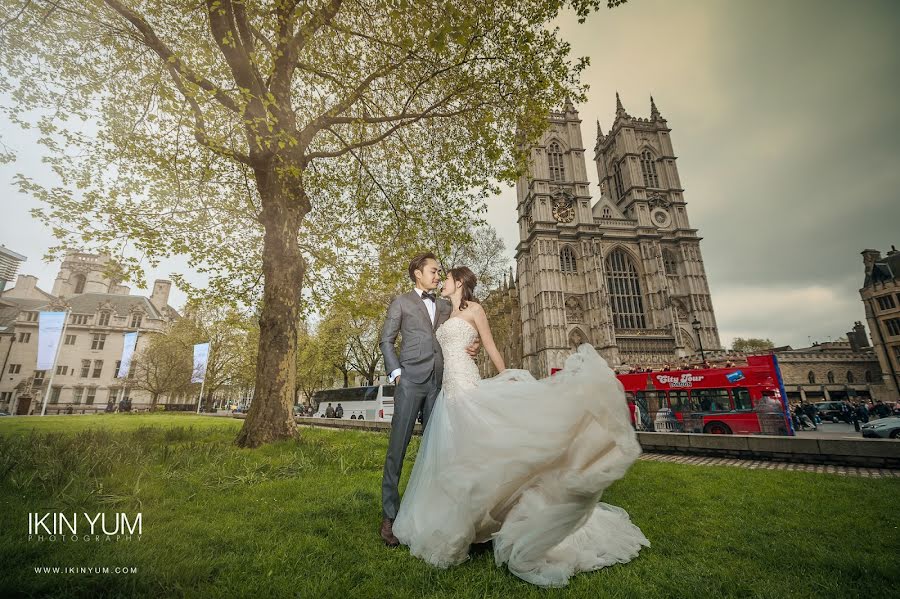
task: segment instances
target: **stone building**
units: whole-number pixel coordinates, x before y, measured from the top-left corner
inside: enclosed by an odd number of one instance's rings
[[[566,358],[579,343],[590,342],[611,365],[667,363],[695,353],[701,345],[711,351],[722,350],[703,263],[697,229],[691,227],[667,124],[651,99],[650,118],[634,118],[626,112],[617,94],[617,114],[609,132],[604,134],[598,122],[594,159],[600,182],[600,198],[594,202],[590,192],[579,114],[568,101],[561,112],[551,112],[548,129],[529,151],[529,170],[517,183],[517,206],[520,240],[516,250],[516,273],[501,294],[494,294],[485,304],[503,296],[503,304],[519,303],[519,329],[512,338],[522,339],[522,366],[539,378],[562,366]]]
[[[891,250],[883,258],[878,250],[867,249],[862,252],[865,274],[864,284],[860,291],[860,295],[864,304],[867,323],[872,334],[874,352],[881,367],[883,383],[892,396],[890,400],[900,400],[900,253],[891,245]]]
[[[846,337],[833,342],[814,343],[811,347],[794,349],[790,347],[775,348],[789,401],[794,402],[877,400],[894,401],[897,397],[891,397],[891,392],[883,382],[882,370],[875,352],[868,341],[864,325],[858,320]]]
[[[50,293],[38,288],[37,277],[19,274],[15,286],[0,293],[0,358],[2,365],[0,384],[0,408],[19,414],[39,413],[51,374],[37,369],[38,312],[70,310],[48,399],[48,413],[56,413],[72,407],[77,412],[103,411],[109,404],[128,397],[136,409],[149,402],[149,396],[142,391],[131,389],[127,378],[116,378],[126,332],[138,331],[137,354],[147,342],[150,334],[163,331],[167,324],[180,315],[168,303],[172,282],[165,280],[156,280],[150,297],[130,295],[130,289],[108,275],[111,260],[110,256],[82,253],[71,253],[65,257]]]

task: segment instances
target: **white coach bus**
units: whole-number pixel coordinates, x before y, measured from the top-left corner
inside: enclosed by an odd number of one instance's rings
[[[342,419],[377,421],[391,421],[394,409],[394,398],[395,384],[383,385],[329,389],[313,393],[312,402],[319,407],[313,417],[326,417],[326,412],[329,402],[334,409],[340,404],[343,409]]]

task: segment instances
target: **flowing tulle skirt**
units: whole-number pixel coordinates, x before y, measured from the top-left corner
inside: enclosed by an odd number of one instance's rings
[[[442,569],[466,561],[470,544],[493,540],[495,561],[526,581],[546,587],[565,586],[573,574],[632,560],[649,541],[621,508],[598,502],[605,488],[623,476],[641,452],[629,416],[623,388],[603,358],[587,343],[568,359],[563,370],[546,379],[536,380],[527,371],[510,369],[461,392],[445,385],[437,400],[393,527],[394,534],[416,556]]]

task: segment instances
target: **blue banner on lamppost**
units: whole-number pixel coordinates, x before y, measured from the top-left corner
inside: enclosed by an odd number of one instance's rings
[[[122,354],[119,369],[116,375],[116,378],[123,378],[127,377],[130,367],[131,360],[135,349],[138,333],[136,332],[124,333],[124,341]]]
[[[210,343],[205,343],[195,344],[193,347],[193,367],[191,383],[204,382],[207,365]]]
[[[67,312],[39,312],[38,344],[37,361],[36,370],[48,370],[53,368],[66,318]]]

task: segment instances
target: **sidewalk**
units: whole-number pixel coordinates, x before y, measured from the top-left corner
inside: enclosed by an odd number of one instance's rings
[[[689,465],[722,466],[729,466],[750,469],[800,471],[875,478],[900,478],[900,470],[892,469],[834,465],[810,464],[770,461],[683,455],[646,452],[641,455],[639,459],[650,461],[659,461]]]

